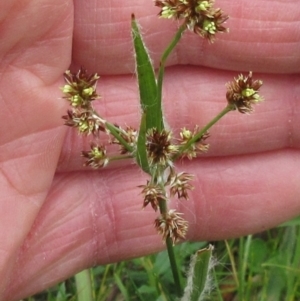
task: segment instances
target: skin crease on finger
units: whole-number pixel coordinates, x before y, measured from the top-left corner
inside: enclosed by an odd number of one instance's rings
[[[229,35],[220,35],[215,45],[208,45],[188,32],[170,60],[170,65],[190,64],[231,70],[278,73],[283,75],[259,74],[265,83],[262,92],[266,101],[255,108],[255,113],[250,116],[244,116],[232,111],[211,133],[211,151],[204,158],[178,165],[178,169],[196,173],[195,186],[190,201],[171,205],[184,212],[191,225],[188,238],[193,240],[218,239],[256,232],[273,226],[299,213],[299,133],[299,74],[299,40],[298,23],[299,8],[294,1],[262,1],[246,1],[236,6],[233,1],[220,1],[216,3],[230,14],[232,20],[227,23],[232,29]],[[79,173],[82,163],[78,155],[83,145],[76,134],[67,131],[66,141],[50,191],[19,254],[4,300],[16,300],[49,286],[88,266],[116,261],[157,251],[165,247],[151,225],[156,215],[148,208],[141,210],[141,197],[136,186],[145,183],[146,178],[135,166],[127,163],[126,169],[110,168],[96,172]],[[114,10],[94,6],[105,2],[75,1],[75,26],[73,52],[74,66],[82,64],[91,71],[104,75],[99,84],[103,104],[97,105],[104,115],[122,124],[132,122],[134,126],[138,124],[138,110],[136,84],[133,76],[134,68],[128,18],[133,11],[140,19],[147,44],[157,65],[160,53],[176,30],[178,24],[156,19],[157,9],[153,7],[151,1],[129,1]],[[166,100],[165,109],[168,123],[176,132],[183,125],[192,125],[199,122],[204,123],[224,106],[224,84],[238,74],[234,72],[218,71],[201,67],[178,66],[167,69],[164,94]],[[182,81],[183,88],[173,84]],[[123,105],[122,115],[115,109],[121,110]]]

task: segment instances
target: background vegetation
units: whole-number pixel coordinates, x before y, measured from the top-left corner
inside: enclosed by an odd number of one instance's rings
[[[271,230],[261,233],[227,241],[211,242],[215,247],[215,265],[211,273],[211,293],[207,296],[207,300],[218,301],[291,301],[300,300],[300,217]],[[175,299],[173,283],[167,252],[166,251],[129,261],[100,266],[84,271],[49,290],[26,299],[23,301],[63,301],[67,300],[92,301],[167,301]],[[182,277],[185,274],[189,260],[191,254],[200,248],[207,246],[208,242],[198,242],[196,243],[183,243],[175,248],[182,267]]]

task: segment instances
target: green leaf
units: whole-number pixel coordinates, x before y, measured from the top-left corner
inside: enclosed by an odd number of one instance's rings
[[[140,32],[139,27],[135,19],[134,15],[132,15],[132,34],[135,53],[136,65],[136,69],[138,80],[139,89],[140,97],[140,102],[142,110],[146,113],[146,130],[153,128],[159,129],[159,131],[163,129],[162,111],[161,104],[158,100],[157,87],[154,69]]]
[[[212,266],[211,262],[212,256],[213,246],[209,245],[208,247],[200,250],[196,252],[196,254],[192,256],[189,269],[187,283],[186,287],[184,291],[184,295],[180,301],[197,301],[204,300],[206,291],[209,290],[209,278],[208,276],[209,270]]]
[[[80,272],[75,275],[75,280],[77,292],[77,297],[78,301],[90,301],[94,300],[93,295],[93,291],[91,277],[90,271],[91,270],[87,269]]]
[[[300,216],[297,217],[282,224],[277,227],[282,227],[295,226],[299,226],[300,224]]]
[[[261,266],[266,258],[271,255],[270,254],[270,250],[268,250],[267,242],[266,241],[259,238],[254,238],[256,239],[253,239],[250,246],[249,255],[249,268],[250,272],[255,273],[259,273],[261,270]]]
[[[137,143],[136,162],[137,160],[138,165],[147,173],[149,173],[149,166],[147,157],[146,142],[146,113],[143,113],[142,115]]]
[[[155,288],[147,285],[142,285],[142,286],[138,288],[138,292],[142,294],[155,294],[156,290]]]

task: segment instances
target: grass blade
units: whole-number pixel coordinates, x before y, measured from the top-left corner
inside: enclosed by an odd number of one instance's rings
[[[130,301],[130,297],[129,297],[127,289],[124,285],[121,279],[118,274],[114,274],[114,278],[117,285],[122,294],[122,295],[126,301]]]

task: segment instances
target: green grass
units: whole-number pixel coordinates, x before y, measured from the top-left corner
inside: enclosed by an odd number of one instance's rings
[[[300,300],[300,218],[287,223],[283,226],[255,235],[232,240],[213,243],[215,247],[214,255],[217,263],[211,275],[213,288],[206,300],[219,301],[291,301]],[[71,278],[48,291],[23,300],[27,301],[63,301],[67,300],[82,301],[122,301],[168,301],[175,300],[175,290],[172,280],[172,276],[166,251],[157,254],[128,261],[96,267]],[[200,248],[206,247],[207,243],[183,243],[175,248],[175,252],[179,255],[182,277],[184,276],[189,260],[190,255]]]

